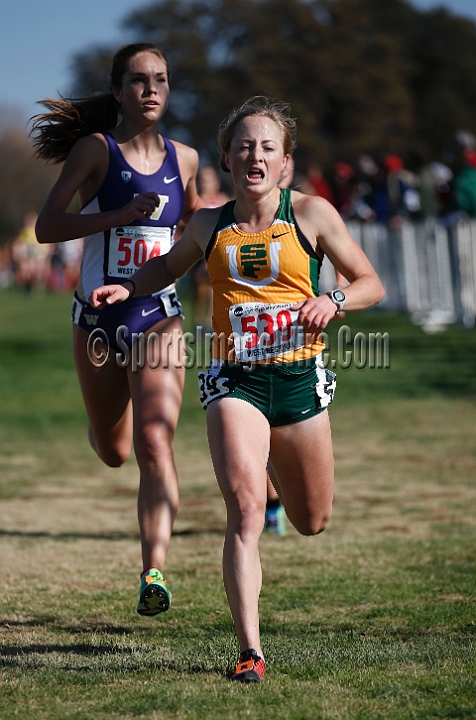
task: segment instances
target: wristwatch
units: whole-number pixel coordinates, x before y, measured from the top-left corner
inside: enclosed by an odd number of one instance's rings
[[[336,314],[339,314],[343,309],[345,301],[345,295],[342,290],[337,288],[332,291],[327,293],[331,300],[335,303],[337,307]]]

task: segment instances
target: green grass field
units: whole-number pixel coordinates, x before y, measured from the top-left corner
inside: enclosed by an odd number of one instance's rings
[[[476,332],[457,328],[427,336],[404,317],[371,312],[344,318],[354,332],[390,332],[391,366],[389,370],[338,370],[338,388],[331,412],[336,462],[335,514],[327,531],[317,538],[302,538],[290,527],[286,538],[263,536],[261,543],[264,582],[260,610],[268,672],[264,684],[250,687],[230,683],[227,677],[237,658],[237,646],[221,579],[221,553],[225,523],[224,506],[214,480],[206,442],[203,410],[199,409],[195,370],[189,371],[176,447],[181,489],[181,504],[166,568],[174,599],[169,613],[149,620],[135,614],[140,556],[135,504],[138,472],[134,459],[116,471],[102,465],[87,444],[86,419],[71,357],[70,297],[0,291],[0,718],[33,717],[37,719],[93,718],[206,719],[238,718],[308,720],[476,718],[475,618]],[[337,350],[337,323],[330,330],[330,351]]]

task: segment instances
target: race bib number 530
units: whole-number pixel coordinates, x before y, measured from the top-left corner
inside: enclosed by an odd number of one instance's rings
[[[297,349],[304,346],[304,334],[297,322],[299,311],[290,311],[290,304],[270,304],[245,303],[231,306],[229,310],[229,316],[233,332],[233,338],[237,359],[242,362],[265,360]]]
[[[130,276],[140,268],[148,259],[168,253],[171,247],[171,232],[169,227],[128,226],[112,228],[110,232],[108,276],[113,277]]]

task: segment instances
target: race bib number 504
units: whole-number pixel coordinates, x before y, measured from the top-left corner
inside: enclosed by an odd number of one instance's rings
[[[140,268],[148,259],[168,253],[171,247],[171,228],[165,227],[133,226],[113,227],[110,232],[108,276],[113,277],[130,276]]]
[[[233,332],[233,338],[237,359],[242,362],[263,360],[296,350],[304,346],[304,335],[302,327],[296,322],[300,311],[290,311],[291,304],[270,304],[244,303],[231,306],[229,310],[229,316]]]

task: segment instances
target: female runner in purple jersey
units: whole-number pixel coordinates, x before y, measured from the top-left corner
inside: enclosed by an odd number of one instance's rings
[[[182,329],[181,309],[173,288],[147,298],[132,298],[118,314],[98,311],[88,304],[90,292],[98,285],[122,281],[149,258],[169,251],[177,223],[186,223],[195,210],[203,206],[196,191],[197,151],[177,142],[172,142],[159,134],[159,123],[167,107],[169,92],[167,59],[154,45],[142,43],[125,46],[114,55],[111,72],[111,91],[80,100],[50,99],[43,103],[50,112],[33,117],[33,133],[38,156],[58,162],[65,161],[61,175],[49,195],[37,221],[36,230],[39,243],[56,243],[79,237],[85,237],[81,274],[73,305],[74,358],[89,420],[89,441],[100,458],[111,467],[121,466],[130,455],[132,440],[140,470],[138,509],[143,561],[138,612],[143,615],[155,615],[169,608],[171,596],[162,574],[178,505],[178,484],[173,452],[173,440],[181,404],[184,376],[183,368],[177,362],[158,362],[138,368],[126,362],[131,345],[132,333],[160,333],[178,344]],[[67,212],[76,191],[81,199],[82,214]]]

